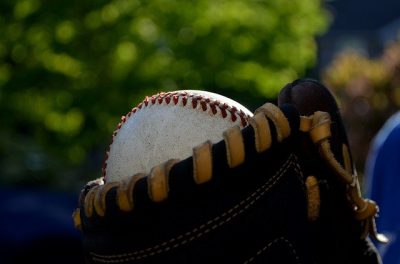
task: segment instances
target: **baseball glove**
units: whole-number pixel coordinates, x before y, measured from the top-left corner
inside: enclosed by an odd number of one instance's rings
[[[361,197],[358,183],[344,129],[335,100],[326,88],[314,81],[299,80],[285,86],[279,97],[279,107],[268,103],[258,109],[245,128],[232,127],[223,133],[224,140],[214,144],[207,142],[193,148],[193,155],[185,160],[170,160],[153,168],[148,175],[138,174],[120,181],[105,183],[100,179],[88,183],[81,192],[78,209],[73,213],[74,225],[82,231],[85,255],[87,263],[319,263],[379,263],[380,259],[373,246],[368,239],[369,234],[379,239],[384,239],[376,234],[374,218],[379,210],[376,204]]]

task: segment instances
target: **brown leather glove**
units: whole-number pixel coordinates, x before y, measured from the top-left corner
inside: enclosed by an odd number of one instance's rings
[[[88,263],[322,263],[379,263],[379,258],[373,247],[366,239],[367,234],[374,231],[374,219],[377,209],[376,205],[360,197],[357,178],[351,165],[351,158],[345,132],[334,100],[326,88],[314,81],[297,81],[284,87],[279,99],[280,107],[268,103],[258,109],[244,129],[233,128],[225,131],[223,141],[213,145],[208,142],[194,147],[192,156],[182,161],[171,160],[154,168],[149,175],[135,175],[124,181],[104,183],[102,179],[90,183],[82,189],[79,207],[74,214],[75,226],[82,230],[84,251]],[[167,182],[168,189],[154,188],[155,181]]]
[[[357,177],[357,173],[353,165],[351,153],[342,119],[336,102],[330,91],[317,81],[304,79],[295,81],[286,85],[280,93],[278,100],[280,106],[289,104],[297,109],[302,117],[303,126],[299,129],[302,130],[297,137],[295,146],[293,150],[298,157],[305,177],[309,177],[318,186],[320,199],[318,215],[312,216],[310,233],[311,237],[313,254],[317,263],[378,263],[380,259],[374,247],[366,237],[371,233],[376,239],[384,241],[386,239],[376,233],[374,218],[378,211],[377,205],[373,201],[362,199]]]

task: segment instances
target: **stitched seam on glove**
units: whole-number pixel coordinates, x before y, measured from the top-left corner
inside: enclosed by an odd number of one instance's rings
[[[112,263],[129,261],[141,259],[153,256],[161,253],[166,252],[188,243],[227,223],[248,209],[270,189],[276,185],[288,169],[292,167],[299,173],[298,168],[295,164],[295,155],[290,155],[281,168],[276,172],[277,173],[245,199],[227,211],[209,221],[208,222],[185,233],[155,246],[132,252],[113,255],[103,255],[93,252],[89,252],[93,260],[98,262],[107,263]]]
[[[244,262],[244,264],[247,264],[252,262],[258,257],[265,252],[275,244],[280,243],[278,242],[284,243],[288,246],[293,256],[295,257],[296,263],[301,263],[299,260],[299,258],[295,249],[292,243],[284,237],[280,237],[270,242],[265,246],[261,249],[256,252],[254,256],[250,257],[249,259]]]

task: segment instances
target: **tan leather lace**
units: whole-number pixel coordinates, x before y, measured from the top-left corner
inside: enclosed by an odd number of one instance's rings
[[[331,119],[329,114],[325,112],[316,112],[312,115],[300,117],[300,131],[309,133],[312,141],[318,146],[320,154],[327,163],[336,173],[342,181],[346,184],[349,201],[353,207],[356,220],[362,221],[363,227],[362,237],[366,238],[369,234],[380,242],[388,242],[387,238],[383,235],[377,233],[375,219],[378,212],[378,206],[371,200],[362,198],[358,178],[352,169],[349,152],[347,146],[343,145],[344,167],[337,161],[332,152],[329,140],[331,136]],[[82,225],[80,214],[84,214],[90,218],[95,211],[102,218],[106,213],[106,193],[113,188],[117,188],[116,205],[123,211],[128,212],[134,209],[133,193],[136,182],[142,178],[146,177],[149,191],[148,196],[155,202],[159,202],[168,198],[169,187],[168,182],[169,171],[178,160],[171,160],[153,168],[149,175],[137,174],[125,180],[107,183],[100,183],[92,188],[85,196],[82,211],[79,207],[74,213],[73,217],[76,228],[81,229]],[[269,124],[267,118],[274,124],[277,134],[277,141],[280,142],[291,135],[289,122],[279,108],[272,104],[268,103],[256,110],[254,117],[250,118],[249,123],[254,128],[255,138],[255,146],[258,153],[263,152],[270,148],[272,142]],[[212,179],[212,143],[207,141],[193,149],[193,176],[196,184],[202,184]],[[227,159],[229,167],[233,168],[243,163],[245,159],[245,150],[241,131],[237,126],[227,130],[223,135],[226,146]],[[319,214],[319,194],[318,183],[315,177],[311,176],[306,180],[309,202],[308,208],[310,221],[315,220]]]
[[[347,186],[348,199],[353,208],[356,219],[362,222],[363,226],[362,238],[367,237],[369,233],[375,239],[383,243],[389,242],[388,240],[383,234],[378,234],[376,229],[375,218],[379,210],[377,204],[371,200],[362,198],[357,174],[352,172],[348,149],[344,144],[343,151],[346,169],[337,161],[333,154],[329,140],[331,136],[330,126],[331,124],[331,119],[329,113],[317,111],[311,116],[301,116],[300,131],[309,133],[311,139],[318,147],[320,154],[327,163]]]

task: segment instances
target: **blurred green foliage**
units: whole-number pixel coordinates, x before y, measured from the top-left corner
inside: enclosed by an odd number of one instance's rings
[[[137,0],[89,1],[1,0],[0,5],[0,114],[1,118],[0,149],[1,181],[10,183],[39,184],[67,187],[100,175],[100,165],[105,147],[121,115],[125,113],[147,94],[162,90],[187,89],[202,89],[216,91],[248,103],[253,98],[273,98],[284,84],[304,74],[314,64],[316,53],[315,36],[326,29],[329,17],[319,0],[282,0],[278,1],[232,0],[200,0],[196,1],[174,0],[141,1]]]
[[[372,139],[390,116],[400,109],[400,42],[389,43],[379,58],[369,58],[354,51],[349,50],[337,55],[331,65],[325,70],[323,78],[326,84],[333,89],[338,98],[344,118],[348,126],[348,132],[349,140],[353,150],[356,164],[359,170],[363,172]]]

